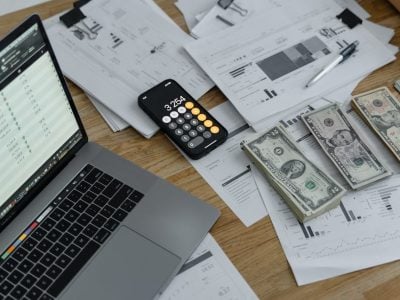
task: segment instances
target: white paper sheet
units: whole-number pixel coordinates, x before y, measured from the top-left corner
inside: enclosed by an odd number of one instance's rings
[[[130,125],[117,115],[111,111],[105,106],[90,96],[89,98],[99,112],[110,127],[114,132],[122,130],[128,127]],[[193,4],[193,2],[185,2],[185,0],[176,2],[176,5],[185,8],[180,11],[185,12],[191,11],[196,14],[199,10],[204,12],[196,15],[196,19],[198,20],[208,13],[203,11],[204,10],[214,5],[215,0],[198,1]],[[384,43],[388,43],[394,35],[394,30],[368,21],[364,21],[364,26],[375,36]],[[350,94],[357,85],[359,81],[356,82],[340,89],[332,93],[325,98],[338,102],[342,102],[350,98]],[[168,21],[175,24],[152,0],[147,0],[146,3],[147,4]],[[393,45],[387,45],[394,55],[398,52],[398,48]],[[257,128],[252,127],[257,131],[265,127],[263,124],[257,124]]]
[[[96,109],[100,114],[113,132],[116,132],[121,131],[129,127],[129,124],[122,119],[120,117],[110,110],[100,102],[98,101],[93,97],[89,95],[87,95],[88,98],[92,103]]]
[[[229,8],[225,9],[216,4],[207,12],[191,31],[191,35],[197,38],[202,38],[235,25],[243,23],[253,17],[264,13],[265,11],[279,9],[290,5],[294,0],[277,1],[273,0],[235,0],[234,2],[235,8],[239,6],[239,10]]]
[[[250,169],[250,162],[246,155],[240,148],[240,142],[247,137],[255,132],[247,126],[244,121],[229,102],[225,102],[210,110],[210,113],[229,131],[229,136],[227,141],[201,159],[197,160],[192,160],[187,158],[192,165],[243,223],[247,228],[267,215],[267,213]]]
[[[226,255],[212,236],[208,234],[205,239],[195,251],[192,256],[160,297],[159,300],[185,300],[189,299],[198,300],[208,299],[231,300],[242,300],[259,299],[244,279],[240,274]]]
[[[132,2],[120,0],[93,0],[81,8],[87,18],[76,26],[68,29],[55,17],[47,23],[47,31],[61,66],[65,75],[136,129],[146,137],[151,136],[159,129],[136,104],[138,95],[166,78],[176,79],[196,100],[214,85],[182,49],[182,45],[188,42],[192,39],[175,25],[161,17],[143,1]],[[91,33],[88,28],[94,28]]]
[[[267,11],[273,10],[277,8],[280,9],[285,9],[285,7],[292,6],[291,0],[283,0],[279,1],[271,0],[235,0],[235,4],[243,10],[222,9],[219,5],[215,5],[206,12],[202,12],[201,17],[202,15],[201,21],[196,24],[191,30],[192,37],[201,38],[230,27],[244,22],[257,15],[263,14]],[[367,11],[360,6],[355,0],[335,0],[336,3],[343,8],[348,8],[363,20],[370,16]],[[201,3],[203,1],[195,1]],[[301,2],[297,1],[301,6]]]
[[[400,206],[397,200],[400,196],[400,176],[396,175],[359,192],[350,192],[344,196],[340,207],[332,210],[317,219],[308,222],[302,226],[295,218],[290,210],[271,188],[263,183],[262,175],[255,171],[256,180],[263,195],[276,231],[294,274],[298,285],[303,285],[337,276],[362,269],[371,267],[400,259],[400,254],[397,250],[400,246],[400,233],[398,229],[400,225]]]
[[[103,104],[94,98],[93,96],[87,95],[89,99],[103,118],[113,132],[121,131],[129,127],[129,124],[108,108]],[[166,20],[172,24],[177,26],[161,8],[152,0],[145,0],[144,2],[157,13]]]
[[[251,163],[240,147],[240,142],[256,132],[247,126],[245,122],[229,102],[225,102],[210,110],[210,113],[224,125],[230,133],[227,141],[216,149],[200,160],[192,160],[185,156],[191,164],[246,226],[251,226],[259,220],[268,215],[252,176],[250,167],[248,167]],[[277,122],[282,119],[292,121],[290,117],[292,114],[298,116],[304,108],[304,104],[288,111],[281,113],[270,118],[265,122],[256,130],[261,132],[266,130]],[[329,100],[342,103],[349,99],[354,88],[362,78],[328,96]],[[321,101],[315,101],[308,109],[315,109],[329,103],[323,100]],[[299,118],[291,118],[298,122]]]
[[[306,223],[302,226],[296,219],[291,211],[257,170],[253,167],[253,173],[258,187],[268,211],[284,251],[299,285],[306,284],[391,261],[400,258],[400,254],[396,250],[400,244],[400,233],[397,229],[400,225],[400,205],[396,200],[400,195],[400,176],[396,175],[357,192],[349,192],[344,196],[342,205],[317,218]],[[323,169],[349,189],[347,185],[335,167],[323,152],[318,144],[303,123],[290,121],[297,117],[293,114],[292,118],[280,122],[293,137],[299,146],[314,163]],[[346,103],[344,111],[360,135],[375,152],[377,156],[393,168],[396,174],[400,173],[400,168],[394,157],[378,139],[352,109]]]
[[[333,2],[329,1],[306,0],[291,8],[292,10],[312,4],[316,7],[313,15],[309,15],[306,19],[297,12],[292,12],[288,9],[281,13],[274,13],[253,18],[245,23],[193,42],[186,46],[187,50],[214,81],[250,125],[253,125],[272,115],[301,103],[308,99],[331,92],[395,59],[388,49],[362,26],[358,26],[350,30],[334,17],[342,9]],[[344,63],[337,67],[311,88],[305,89],[305,83],[333,59],[341,49],[354,40],[358,40],[360,44],[356,53]],[[311,55],[304,55],[302,49],[307,49]],[[322,8],[317,6],[323,4],[329,6]]]
[[[50,0],[19,0],[15,1],[9,0],[0,0],[0,16],[3,15],[19,10],[32,6],[47,2]]]
[[[190,30],[196,25],[198,21],[195,17],[207,11],[213,7],[216,4],[217,0],[195,0],[197,1],[189,0],[178,0],[175,4],[179,10],[180,10],[184,17],[187,25]]]
[[[280,113],[273,115],[261,122],[256,123],[252,127],[256,132],[260,133],[270,128],[273,124],[279,122],[283,118],[287,116],[294,115],[308,104],[316,103],[316,99],[308,99],[308,100]],[[334,91],[326,95],[321,97],[326,100],[332,102],[344,103],[351,98],[351,94],[356,87],[365,77],[362,77],[350,83],[345,86]]]
[[[385,44],[390,42],[390,41],[393,37],[395,33],[394,29],[390,28],[371,22],[367,20],[363,20],[363,26],[378,39],[383,43]]]

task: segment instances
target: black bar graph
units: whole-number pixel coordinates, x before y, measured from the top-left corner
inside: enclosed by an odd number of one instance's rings
[[[308,232],[307,231],[303,223],[299,222],[299,224],[302,230],[305,237],[305,238],[309,238]]]
[[[273,98],[273,96],[271,92],[269,90],[265,89],[264,91],[265,91],[269,98]]]
[[[361,219],[361,216],[356,216],[354,212],[351,210],[346,210],[346,209],[342,202],[340,203],[340,207],[348,223],[349,222],[356,221]]]
[[[311,237],[314,237],[314,233],[311,227],[309,226],[307,226],[307,229]]]
[[[271,99],[277,96],[278,94],[273,90],[264,89],[264,92],[267,94],[268,98],[267,100]]]
[[[305,113],[309,112],[314,110],[314,108],[310,106],[308,106],[306,111],[303,112],[298,115],[294,118],[290,120],[285,121],[283,120],[278,121],[286,128],[287,128],[292,125],[293,125],[299,121],[303,120],[302,119],[301,116]]]
[[[342,202],[340,203],[340,207],[345,217],[348,222],[351,222],[351,219],[348,213],[347,212],[347,211],[344,206]]]
[[[317,237],[324,235],[326,233],[323,231],[315,231],[310,227],[312,226],[306,226],[302,223],[298,221],[298,225],[299,224],[303,234],[306,239]]]
[[[353,221],[357,220],[353,212],[353,211],[350,210],[349,213],[351,217],[351,218]]]

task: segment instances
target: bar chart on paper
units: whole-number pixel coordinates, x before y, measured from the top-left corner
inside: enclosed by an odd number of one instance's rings
[[[348,192],[343,198],[341,204],[336,208],[310,221],[303,224],[299,222],[284,202],[277,197],[271,197],[271,191],[264,187],[263,197],[287,257],[299,284],[305,284],[361,269],[400,259],[400,255],[397,250],[400,246],[400,204],[397,200],[400,196],[399,174],[359,191]],[[352,257],[352,265],[346,263],[348,257]],[[326,266],[321,272],[321,266]],[[269,197],[265,196],[268,191]],[[379,257],[375,253],[380,253]]]

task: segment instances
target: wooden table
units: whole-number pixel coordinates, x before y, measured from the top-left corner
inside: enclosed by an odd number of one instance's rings
[[[400,299],[400,261],[356,272],[302,287],[297,286],[269,217],[262,220],[249,228],[246,228],[203,179],[171,144],[163,134],[158,134],[150,140],[144,138],[131,128],[117,134],[112,132],[80,89],[69,82],[70,89],[90,139],[141,166],[220,209],[222,214],[211,232],[236,267],[261,299],[277,298],[282,299],[307,299],[324,298],[347,299]],[[53,0],[47,3],[4,16],[0,16],[0,36],[4,35],[32,13],[38,13],[43,19],[72,7],[73,0]],[[360,2],[372,16],[371,21],[396,29],[396,35],[391,42],[400,47],[400,14],[384,0],[362,0]],[[384,85],[391,88],[394,80],[400,76],[400,63],[398,60],[373,73],[358,86],[354,94]],[[183,17],[173,4],[175,0],[158,0],[159,5],[185,30],[187,30]],[[219,89],[215,88],[202,97],[204,107],[211,108],[224,100]]]

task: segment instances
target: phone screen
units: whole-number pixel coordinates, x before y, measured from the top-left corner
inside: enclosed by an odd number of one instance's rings
[[[179,146],[189,157],[197,159],[214,149],[226,140],[227,136],[227,131],[212,115],[188,94],[178,83],[173,80],[166,80],[139,96],[139,105],[161,128],[175,144]]]
[[[194,99],[181,87],[175,82],[171,80],[165,82],[150,90],[144,94],[140,96],[141,105],[145,106],[157,119],[162,120],[162,117],[169,116],[171,112],[177,110],[181,106],[185,104],[185,102],[194,101]]]

